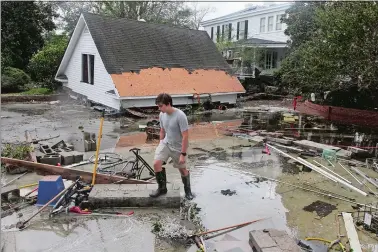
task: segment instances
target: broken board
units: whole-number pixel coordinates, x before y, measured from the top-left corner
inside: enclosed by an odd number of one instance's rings
[[[353,252],[362,252],[361,246],[359,240],[357,232],[354,225],[353,219],[351,213],[342,212],[343,219],[344,221],[347,234],[350,245],[350,248],[353,249]]]
[[[72,169],[59,166],[50,165],[46,164],[32,162],[28,161],[9,158],[1,157],[1,162],[6,164],[10,164],[18,166],[24,167],[29,170],[35,171],[39,174],[48,175],[61,175],[63,179],[76,180],[77,176],[81,176],[83,181],[87,183],[91,183],[92,181],[93,173],[91,172]],[[96,184],[110,184],[116,182],[120,184],[152,184],[152,182],[144,181],[145,180],[130,179],[120,176],[111,176],[111,175],[96,173]]]

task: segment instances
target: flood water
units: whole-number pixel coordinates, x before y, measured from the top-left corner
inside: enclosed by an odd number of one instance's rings
[[[251,173],[273,178],[280,176],[283,170],[282,158],[274,153],[270,155],[262,154],[262,149],[255,147],[244,147],[230,155],[212,156],[205,160],[197,160],[191,170],[193,190],[196,196],[193,201],[201,208],[199,214],[205,227],[210,230],[264,218],[269,218],[231,232],[231,235],[242,241],[249,241],[248,231],[255,229],[273,228],[286,231],[295,237],[296,231],[287,226],[285,213],[287,212],[282,203],[280,195],[275,192],[276,183],[269,181],[258,181]],[[123,219],[102,218],[98,219],[75,218],[76,220],[50,222],[42,222],[20,232],[4,232],[6,244],[4,251],[140,251],[156,251],[155,237],[151,232],[151,224],[136,217]],[[285,108],[278,111],[252,111],[209,115],[191,118],[190,122],[244,118],[243,127],[250,130],[280,131],[284,136],[296,139],[305,139],[332,145],[345,146],[355,145],[356,133],[365,135],[362,141],[357,141],[360,146],[374,147],[378,142],[378,133],[376,129],[333,123],[320,118],[298,114]],[[99,126],[99,114],[93,115],[85,107],[64,105],[53,106],[47,105],[36,105],[30,106],[13,104],[3,107],[2,116],[9,117],[2,120],[2,141],[24,140],[24,130],[36,130],[37,136],[41,138],[61,134],[57,140],[73,141],[77,150],[83,150],[82,140],[82,133],[78,126],[83,126],[85,131],[97,133]],[[113,148],[121,132],[119,121],[105,120],[101,149]],[[2,218],[2,226],[13,224],[19,220],[13,216]],[[224,234],[211,239],[220,242]],[[372,148],[368,150],[374,154],[377,150]],[[174,251],[182,251],[182,247]]]
[[[203,222],[207,229],[216,229],[264,218],[270,218],[234,231],[229,234],[242,241],[249,241],[248,231],[258,229],[271,228],[293,232],[287,227],[285,214],[286,210],[283,206],[280,195],[275,193],[276,183],[269,181],[259,181],[249,173],[253,173],[273,178],[277,177],[282,173],[280,157],[274,154],[270,155],[262,154],[262,148],[248,148],[243,150],[241,159],[233,158],[226,161],[220,161],[213,158],[206,161],[198,163],[192,170],[192,179],[195,186],[196,197],[194,200],[201,209],[200,215]],[[232,195],[226,195],[222,194],[222,190],[229,190],[236,193]],[[216,240],[221,240],[224,236],[220,236],[213,239]]]
[[[71,218],[67,220],[47,221],[37,223],[22,231],[8,232],[2,233],[2,239],[6,241],[4,252],[42,252],[55,251],[64,252],[81,251],[85,252],[92,251],[98,252],[111,251],[154,251],[154,236],[150,231],[152,227],[132,217],[126,218],[90,219],[86,217],[79,217],[77,218]]]

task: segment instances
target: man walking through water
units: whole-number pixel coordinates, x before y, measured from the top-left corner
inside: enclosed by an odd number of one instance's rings
[[[172,159],[174,168],[178,168],[184,185],[185,197],[189,200],[193,199],[193,196],[191,192],[190,179],[190,175],[186,165],[188,142],[188,121],[184,112],[179,109],[173,107],[171,95],[164,93],[160,93],[156,99],[156,104],[161,112],[159,116],[160,126],[160,142],[155,152],[154,163],[154,167],[158,188],[156,191],[150,194],[151,197],[157,197],[167,193],[166,181],[166,171],[162,166],[164,161],[166,163],[169,157]]]

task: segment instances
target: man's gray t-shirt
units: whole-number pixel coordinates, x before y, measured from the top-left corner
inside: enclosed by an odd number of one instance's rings
[[[171,114],[163,113],[161,112],[159,116],[160,123],[160,127],[164,129],[166,135],[163,141],[164,145],[165,144],[171,149],[175,151],[181,152],[182,144],[182,132],[188,130],[188,123],[187,118],[184,112],[179,109],[175,108],[174,112]]]

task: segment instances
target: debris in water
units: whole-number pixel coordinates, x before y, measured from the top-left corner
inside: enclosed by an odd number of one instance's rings
[[[324,217],[330,214],[332,211],[337,209],[337,207],[331,204],[321,201],[318,200],[303,208],[303,210],[310,212],[312,212],[316,211],[317,215],[321,217]]]
[[[229,189],[225,190],[221,190],[221,193],[226,196],[231,196],[237,193],[236,192],[235,190],[232,191]]]
[[[255,179],[250,181],[244,182],[248,185],[255,183],[258,183],[262,182],[267,181],[267,179],[260,177],[256,177],[252,178]]]

